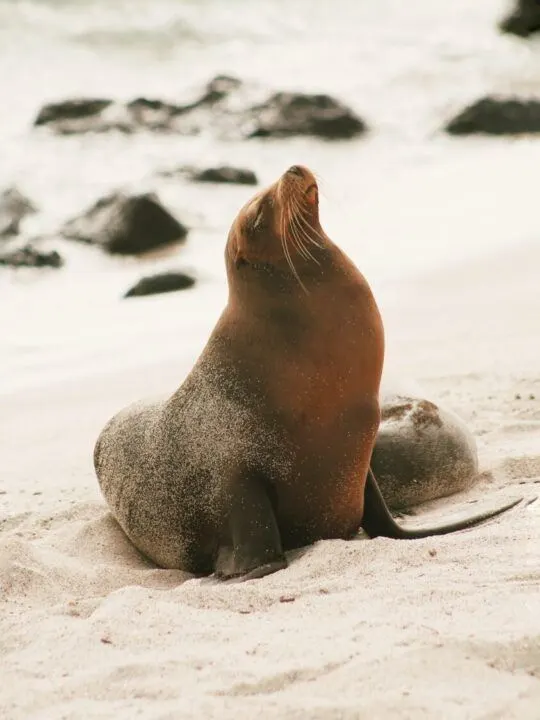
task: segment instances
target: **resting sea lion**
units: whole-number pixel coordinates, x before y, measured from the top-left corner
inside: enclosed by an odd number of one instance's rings
[[[225,254],[229,291],[228,302],[196,364],[180,388],[166,401],[134,405],[120,412],[106,425],[96,444],[94,459],[101,489],[116,519],[136,547],[160,566],[222,577],[257,578],[287,566],[284,551],[325,538],[351,538],[361,527],[371,536],[416,537],[463,528],[496,512],[441,528],[414,532],[402,530],[391,517],[368,466],[380,421],[379,390],[384,354],[383,324],[369,285],[354,264],[328,237],[319,223],[317,182],[309,169],[294,165],[273,185],[259,193],[241,209],[230,230]]]
[[[470,489],[479,478],[478,454],[475,438],[462,420],[453,412],[421,397],[396,394],[381,397],[381,420],[370,464],[382,494],[389,508],[399,510]]]

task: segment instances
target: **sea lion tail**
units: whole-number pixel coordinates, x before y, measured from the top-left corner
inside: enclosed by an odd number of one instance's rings
[[[431,536],[447,534],[468,528],[504,513],[522,502],[523,498],[515,499],[497,508],[478,513],[457,521],[438,526],[414,529],[406,529],[397,524],[386,504],[371,468],[369,468],[365,487],[364,508],[364,514],[361,526],[368,536],[372,538],[380,536],[397,539],[418,539]]]

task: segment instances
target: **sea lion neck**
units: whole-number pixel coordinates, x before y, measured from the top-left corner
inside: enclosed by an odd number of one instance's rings
[[[226,335],[230,332],[239,333],[239,328],[250,345],[261,344],[263,351],[267,341],[276,349],[280,347],[288,353],[291,347],[310,338],[334,338],[340,323],[335,314],[335,306],[347,308],[347,322],[361,322],[359,316],[363,311],[369,289],[363,277],[349,259],[333,244],[325,249],[324,263],[315,266],[309,275],[300,273],[301,285],[291,273],[285,278],[270,274],[265,280],[261,280],[262,271],[248,281],[241,282],[234,274],[230,281],[228,302],[220,323],[220,331]]]

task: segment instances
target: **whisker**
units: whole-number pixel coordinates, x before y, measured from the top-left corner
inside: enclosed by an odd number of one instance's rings
[[[311,261],[318,265],[320,264],[319,262],[304,243],[300,235],[298,234],[300,229],[294,224],[295,220],[293,217],[293,221],[291,224],[291,233],[295,235],[297,241],[297,245],[301,246],[302,250],[302,255],[306,261]]]
[[[281,215],[280,222],[281,238],[282,248],[288,264],[294,276],[306,294],[309,294],[308,290],[302,282],[292,260],[288,245],[288,239],[286,231],[285,233],[286,227],[285,213],[283,210],[287,211],[288,216],[290,212],[290,202],[284,208],[283,203],[280,203],[283,209]]]
[[[300,220],[306,228],[318,238],[322,241],[322,244],[313,237],[307,233],[308,238],[311,243],[317,247],[322,248],[324,245],[325,239],[323,235],[316,229],[311,226],[307,219],[306,214],[304,214],[308,211],[301,209],[298,214]]]
[[[317,172],[312,171],[312,175],[313,174],[317,182],[319,193],[322,197],[331,202],[335,199],[330,191],[330,194],[327,189],[327,184],[325,178]]]
[[[295,214],[291,203],[288,207],[287,220],[285,231],[285,233],[289,232],[292,245],[293,245],[298,252],[305,260],[309,260],[310,254],[294,225]]]
[[[318,248],[322,248],[323,246],[309,234],[308,230],[311,231],[313,230],[311,226],[307,223],[305,218],[299,210],[296,216],[297,226],[302,235],[308,243]]]
[[[287,241],[285,240],[284,244],[284,248],[287,261],[293,273],[299,284],[308,295],[308,292],[305,286],[302,282],[292,260],[289,250],[287,246]]]
[[[292,217],[289,226],[289,231],[294,245],[298,251],[301,256],[307,261],[310,259],[314,259],[313,257],[305,245],[294,224],[294,217]]]
[[[294,197],[291,195],[287,208],[287,226],[295,240],[298,248],[306,259],[309,257],[305,254],[308,252],[299,232],[300,228],[296,228],[295,223],[296,216],[298,211],[298,207]]]
[[[312,242],[311,239],[306,232],[301,226],[299,222],[299,210],[297,204],[295,212],[292,215],[290,221],[290,229],[297,239],[297,241],[302,247],[304,251],[304,255],[305,259],[312,259],[316,264],[320,264],[318,261],[313,255],[305,244],[302,238],[305,238],[308,242]]]
[[[292,244],[298,252],[305,260],[310,259],[306,252],[306,248],[301,240],[294,230],[291,223],[289,227],[290,237]]]
[[[304,236],[308,242],[317,247],[322,248],[324,243],[324,238],[308,221],[306,216],[307,210],[305,207],[301,207],[299,203],[297,206],[296,215],[300,224],[305,226],[301,228]],[[319,243],[310,233],[314,233],[323,243],[323,244]]]
[[[318,247],[322,247],[322,245],[314,239],[310,233],[314,233],[324,244],[325,239],[316,229],[311,226],[307,220],[306,213],[307,215],[307,209],[305,205],[305,199],[302,192],[296,188],[296,194],[290,196],[291,205],[294,201],[294,207],[295,215],[305,228],[302,228],[304,236],[308,242]]]
[[[285,210],[287,209],[287,205],[284,205],[280,197],[280,204],[283,209],[282,210],[280,220],[280,232],[281,242],[284,254],[287,260],[288,265],[292,270],[291,263],[290,254],[289,254],[285,230],[286,226]]]

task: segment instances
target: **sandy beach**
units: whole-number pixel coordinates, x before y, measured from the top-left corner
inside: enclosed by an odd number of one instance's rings
[[[91,446],[103,422],[120,406],[142,395],[169,391],[189,370],[189,359],[180,354],[174,361],[114,374],[94,376],[5,395],[2,400],[3,457],[0,556],[1,716],[13,720],[76,718],[254,718],[420,718],[537,720],[540,710],[540,502],[521,506],[485,525],[445,537],[413,541],[371,540],[325,541],[291,555],[289,568],[263,579],[242,584],[223,584],[150,567],[128,544],[100,499],[91,463]],[[459,412],[476,434],[484,477],[471,493],[435,503],[421,511],[422,520],[472,508],[474,503],[520,496],[530,499],[540,492],[540,378],[536,369],[540,348],[540,296],[536,279],[540,250],[535,242],[451,272],[430,273],[393,289],[400,300],[382,305],[389,341],[386,382],[409,378],[429,397]]]
[[[502,36],[496,24],[510,5],[502,0],[398,3],[393,0],[288,1],[274,0],[24,0],[0,0],[0,77],[7,108],[0,116],[0,192],[15,185],[37,208],[14,241],[58,251],[66,263],[61,269],[0,268],[0,720],[174,720],[215,718],[221,720],[540,720],[540,498],[540,444],[540,314],[539,135],[450,137],[442,128],[467,106],[486,96],[540,97],[540,40]],[[96,436],[110,416],[135,399],[171,392],[182,382],[205,343],[227,296],[222,253],[230,222],[255,188],[198,184],[162,172],[173,167],[235,165],[255,172],[262,188],[292,164],[312,167],[320,179],[322,225],[369,279],[384,317],[387,347],[382,389],[421,395],[458,413],[476,437],[482,474],[472,491],[415,509],[403,522],[425,525],[522,496],[523,502],[507,513],[471,530],[417,541],[372,540],[325,541],[289,554],[289,568],[259,580],[226,584],[153,567],[134,550],[107,511],[92,466]],[[265,96],[278,92],[327,93],[354,110],[370,130],[353,140],[329,141],[314,137],[227,139],[205,124],[196,136],[150,130],[63,135],[32,126],[42,105],[87,94],[124,103],[142,96],[162,102],[186,102],[219,73],[236,77]],[[157,192],[161,203],[190,230],[185,245],[161,256],[120,258],[58,236],[63,223],[118,188],[130,193]],[[191,290],[123,301],[122,295],[144,275],[171,269],[189,272],[197,281]]]

